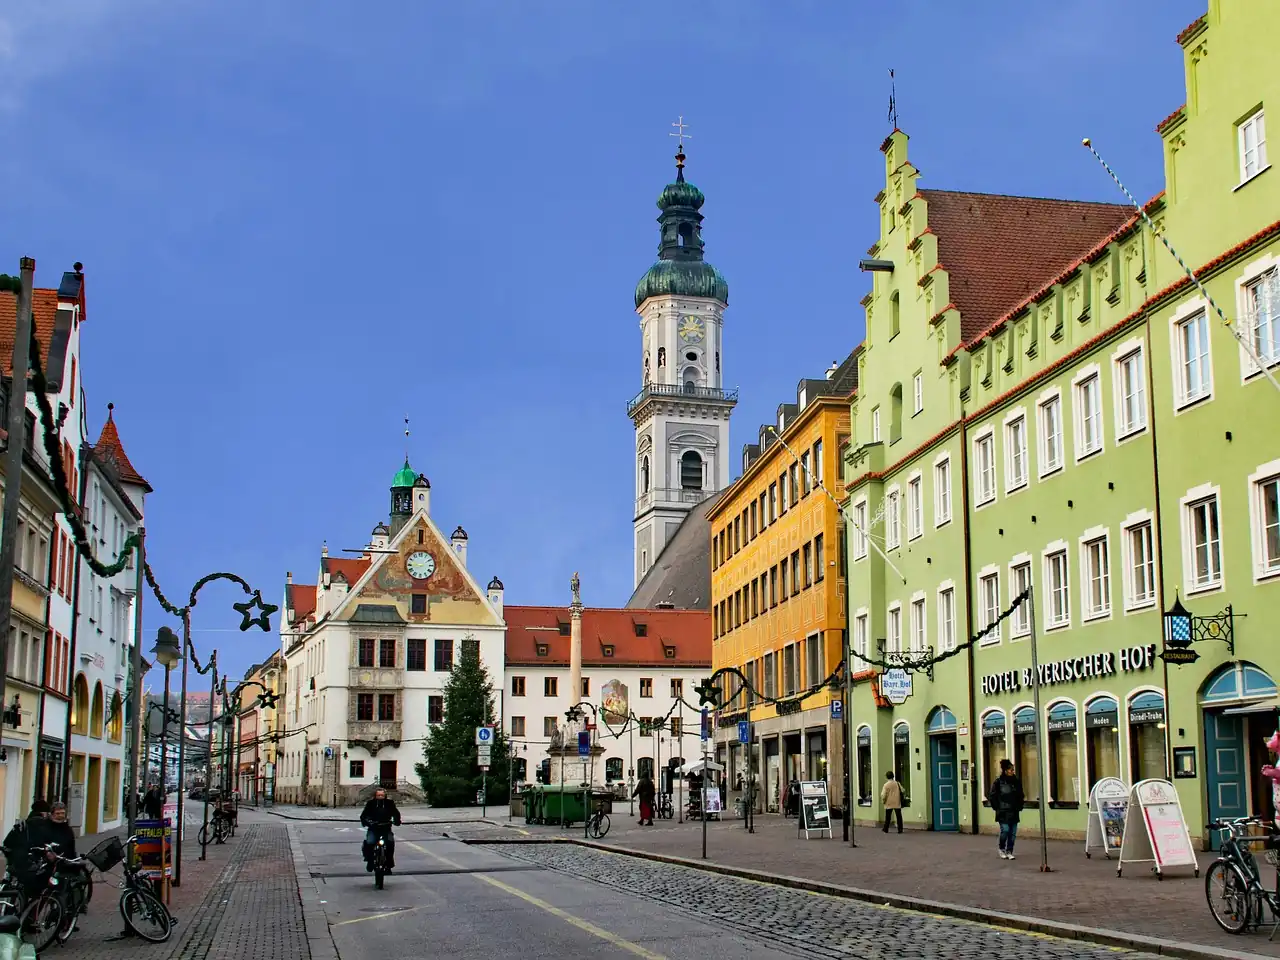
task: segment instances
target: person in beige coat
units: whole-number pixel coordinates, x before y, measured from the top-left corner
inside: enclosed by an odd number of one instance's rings
[[[881,800],[885,810],[885,817],[883,832],[888,833],[891,820],[896,814],[897,831],[900,835],[903,831],[903,819],[902,815],[903,795],[901,785],[896,779],[893,771],[889,771],[881,793]]]

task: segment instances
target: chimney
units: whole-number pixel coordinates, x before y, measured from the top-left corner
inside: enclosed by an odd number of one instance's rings
[[[293,580],[291,571],[286,571],[286,583],[290,585],[292,584]]]
[[[458,525],[452,535],[450,543],[453,550],[461,565],[466,568],[468,536],[464,528]]]
[[[488,600],[500,617],[504,616],[503,611],[503,605],[504,585],[495,575],[488,584],[487,591]]]
[[[838,368],[838,362],[833,360],[831,367],[827,370],[825,375],[827,380],[832,380]]]

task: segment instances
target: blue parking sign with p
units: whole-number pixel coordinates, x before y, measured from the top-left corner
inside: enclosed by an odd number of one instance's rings
[[[738,739],[740,743],[745,744],[750,743],[750,736],[749,721],[738,721]]]
[[[832,720],[841,720],[843,717],[843,701],[838,699],[833,699],[830,703],[830,716]]]

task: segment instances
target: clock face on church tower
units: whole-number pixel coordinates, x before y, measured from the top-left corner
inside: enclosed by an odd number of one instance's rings
[[[434,557],[430,553],[423,551],[419,551],[412,554],[407,558],[406,565],[407,572],[416,580],[426,580],[435,572],[436,564]]]
[[[698,316],[687,315],[682,318],[678,331],[680,336],[683,341],[690,344],[700,342],[704,337],[703,322]]]

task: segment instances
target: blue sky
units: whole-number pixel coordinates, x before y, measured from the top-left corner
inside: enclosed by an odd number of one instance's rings
[[[626,4],[603,0],[332,3],[228,0],[15,0],[0,10],[0,270],[15,272],[19,255],[38,258],[38,284],[53,285],[74,260],[85,262],[88,303],[82,363],[95,437],[111,400],[129,456],[157,490],[148,503],[149,555],[166,591],[178,596],[207,571],[233,569],[278,600],[286,571],[313,580],[322,540],[335,552],[362,545],[388,508],[388,486],[404,455],[403,417],[412,418],[411,462],[433,482],[433,515],[446,534],[460,523],[471,533],[470,566],[481,583],[500,575],[510,603],[568,603],[568,577],[579,569],[589,605],[621,605],[631,592],[634,437],[624,404],[639,389],[639,335],[632,290],[656,255],[655,197],[674,172],[669,124],[681,113],[690,125],[688,177],[706,192],[706,252],[731,284],[724,356],[725,383],[743,391],[733,420],[732,459],[804,376],[816,376],[862,338],[860,257],[875,238],[890,67],[896,68],[899,118],[927,187],[1116,201],[1121,198],[1078,141],[1087,134],[1142,199],[1162,188],[1161,152],[1154,125],[1184,101],[1178,31],[1205,10],[1203,0],[879,4],[752,0]],[[195,621],[197,643],[237,672],[270,653],[277,637],[234,632],[233,591],[204,593]],[[150,604],[148,637],[165,621]]]

